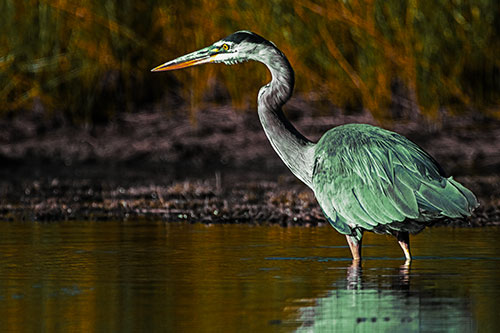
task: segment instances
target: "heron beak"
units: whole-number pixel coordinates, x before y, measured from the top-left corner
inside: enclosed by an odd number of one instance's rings
[[[213,62],[215,57],[218,54],[212,54],[208,51],[210,51],[210,47],[208,47],[185,55],[156,67],[150,71],[153,71],[151,72],[167,71],[185,68],[206,63]]]

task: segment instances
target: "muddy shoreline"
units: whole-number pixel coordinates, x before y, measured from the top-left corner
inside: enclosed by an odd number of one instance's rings
[[[161,220],[171,222],[179,221],[209,223],[238,223],[316,226],[326,223],[312,192],[291,175],[281,174],[274,180],[263,179],[258,173],[247,174],[245,180],[241,174],[235,175],[218,171],[210,176],[191,178],[178,181],[166,182],[160,179],[129,178],[125,180],[109,178],[98,180],[92,177],[60,178],[49,176],[38,177],[34,180],[9,183],[7,189],[5,183],[2,187],[3,196],[0,205],[0,220],[7,221],[17,220],[32,221],[89,220]],[[453,226],[483,226],[500,225],[499,188],[493,188],[500,179],[491,177],[471,177],[458,178],[462,183],[475,191],[481,201],[481,205],[470,219],[454,221]]]
[[[50,221],[71,220],[136,220],[147,219],[212,223],[238,223],[296,225],[314,226],[326,223],[312,192],[287,170],[271,148],[254,113],[238,113],[227,107],[215,108],[200,111],[193,121],[184,116],[169,114],[153,109],[131,114],[122,114],[108,124],[90,127],[70,125],[30,114],[14,119],[0,121],[0,220]],[[492,119],[476,119],[472,116],[459,118],[448,116],[436,123],[418,119],[395,122],[390,127],[419,144],[439,161],[447,172],[472,190],[479,198],[481,205],[470,220],[455,222],[456,226],[500,225],[500,121]],[[310,114],[301,112],[301,100],[291,100],[288,115],[297,127],[314,141],[327,129],[336,125],[355,122],[376,124],[369,114],[345,115],[340,113],[327,117],[314,117]]]

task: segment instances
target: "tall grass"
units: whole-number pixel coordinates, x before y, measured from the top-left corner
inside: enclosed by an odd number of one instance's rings
[[[265,69],[255,64],[244,64],[237,67],[205,66],[172,74],[150,74],[149,69],[167,60],[202,47],[239,29],[252,30],[274,41],[287,55],[296,71],[297,91],[319,100],[327,100],[341,108],[368,109],[378,120],[391,119],[395,93],[403,96],[408,109],[413,112],[435,117],[442,107],[457,113],[465,109],[498,115],[500,102],[500,5],[497,0],[375,1],[368,0],[322,1],[301,0],[289,1],[239,0],[170,2],[158,0],[131,1],[93,0],[0,0],[0,9],[3,21],[0,26],[0,115],[40,106],[49,114],[59,109],[75,121],[95,122],[107,118],[114,113],[133,109],[139,105],[157,100],[168,90],[193,104],[193,111],[217,91],[223,96],[230,97],[235,107],[246,108],[254,105],[256,92],[269,75]]]

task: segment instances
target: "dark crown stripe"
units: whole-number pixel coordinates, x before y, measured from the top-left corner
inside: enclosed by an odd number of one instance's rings
[[[254,33],[245,31],[239,31],[230,35],[223,39],[223,40],[232,42],[237,44],[243,42],[243,41],[250,42],[256,44],[271,44],[267,40],[260,36]]]

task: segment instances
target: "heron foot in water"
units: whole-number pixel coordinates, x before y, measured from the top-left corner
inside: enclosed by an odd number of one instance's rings
[[[398,242],[404,253],[407,262],[408,262],[412,260],[410,250],[409,232],[396,232],[395,237],[397,238]]]
[[[356,237],[348,235],[346,235],[346,238],[352,254],[353,260],[361,260],[361,249],[362,241],[357,239]]]

